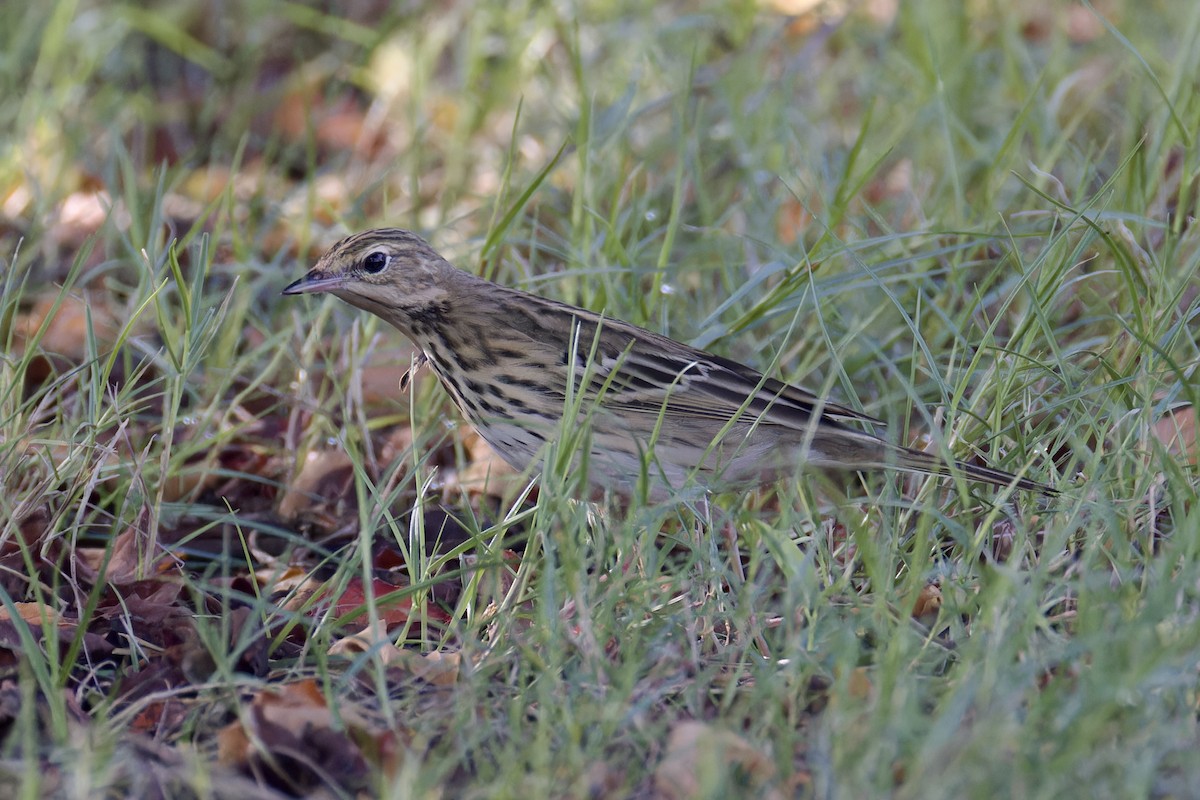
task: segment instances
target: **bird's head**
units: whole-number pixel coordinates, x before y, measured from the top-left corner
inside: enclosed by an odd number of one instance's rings
[[[333,246],[306,275],[287,286],[282,294],[329,293],[355,306],[378,315],[410,336],[414,333],[414,322],[435,318],[446,310],[449,296],[448,284],[462,273],[446,261],[421,237],[402,229],[377,229],[347,237]]]

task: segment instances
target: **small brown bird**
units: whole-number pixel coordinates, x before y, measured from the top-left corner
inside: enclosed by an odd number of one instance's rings
[[[631,494],[643,473],[649,478],[650,498],[660,500],[688,485],[711,489],[764,485],[806,466],[854,470],[887,469],[941,475],[957,470],[971,480],[1053,494],[1054,488],[1000,470],[958,462],[951,465],[928,453],[899,446],[847,424],[880,421],[744,366],[624,322],[484,280],[454,267],[419,236],[401,229],[380,229],[353,235],[337,243],[308,274],[286,287],[284,295],[327,292],[390,323],[414,343],[472,425],[506,462],[523,471],[539,458],[547,441],[561,434],[570,400],[578,418],[572,424],[590,425],[590,453],[574,463],[587,465],[589,486]]]

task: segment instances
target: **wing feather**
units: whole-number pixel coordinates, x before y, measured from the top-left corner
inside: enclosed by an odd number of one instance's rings
[[[804,431],[816,416],[827,426],[855,430],[842,424],[848,422],[882,425],[882,421],[843,405],[830,402],[798,386],[788,384],[732,360],[708,353],[630,324],[532,295],[523,295],[540,307],[539,321],[567,331],[578,325],[578,334],[562,338],[575,341],[577,377],[588,372],[587,355],[595,350],[595,358],[590,367],[591,381],[583,391],[606,407],[655,415],[701,417],[724,423],[737,416],[764,425],[776,425]],[[572,354],[556,354],[565,364]],[[529,337],[531,344],[544,346],[544,342]]]

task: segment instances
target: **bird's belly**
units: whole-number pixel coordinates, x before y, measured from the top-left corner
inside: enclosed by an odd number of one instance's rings
[[[541,458],[545,440],[543,435],[532,433],[529,427],[503,422],[485,424],[474,423],[474,426],[481,436],[504,461],[519,471],[525,471],[536,460]]]
[[[626,490],[644,478],[649,481],[651,498],[660,500],[671,496],[678,490],[697,488],[708,491],[751,485],[757,486],[795,468],[793,448],[780,447],[773,437],[756,435],[748,426],[735,426],[714,444],[715,433],[709,425],[682,426],[673,424],[660,427],[657,433],[626,427],[620,429],[598,430],[593,435],[589,472],[592,484]]]
[[[672,420],[669,424],[657,425],[657,419],[648,415],[631,417],[602,413],[581,417],[578,425],[565,432],[572,440],[568,445],[580,449],[571,459],[571,470],[587,469],[587,482],[593,490],[612,490],[629,495],[643,482],[647,483],[651,500],[661,501],[689,488],[710,490],[760,484],[793,469],[794,448],[780,447],[775,437],[762,435],[748,426],[735,425],[715,446],[712,439],[721,430],[710,422]],[[565,434],[561,424],[539,416],[525,415],[502,419],[482,418],[477,414],[469,414],[471,423],[499,456],[521,472],[540,464],[547,441],[558,441]]]

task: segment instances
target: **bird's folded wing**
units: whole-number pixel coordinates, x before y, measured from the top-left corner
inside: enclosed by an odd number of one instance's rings
[[[804,389],[767,377],[745,366],[708,354],[649,353],[639,347],[613,357],[601,357],[590,382],[591,393],[606,407],[657,414],[698,416],[724,422],[736,416],[763,424],[805,429],[814,417],[823,417],[825,424],[838,421],[880,424],[878,420],[847,407],[825,401]]]
[[[842,405],[829,402],[799,387],[766,377],[746,365],[690,347],[668,337],[590,312],[538,298],[543,322],[557,318],[557,324],[568,331],[575,328],[567,354],[547,354],[562,358],[560,363],[576,362],[575,383],[590,375],[584,396],[609,408],[667,416],[686,415],[726,422],[736,417],[752,422],[806,430],[814,416],[833,426],[848,422],[882,425],[882,421]],[[536,347],[545,345],[531,336],[528,342]],[[589,366],[588,353],[595,355]]]

